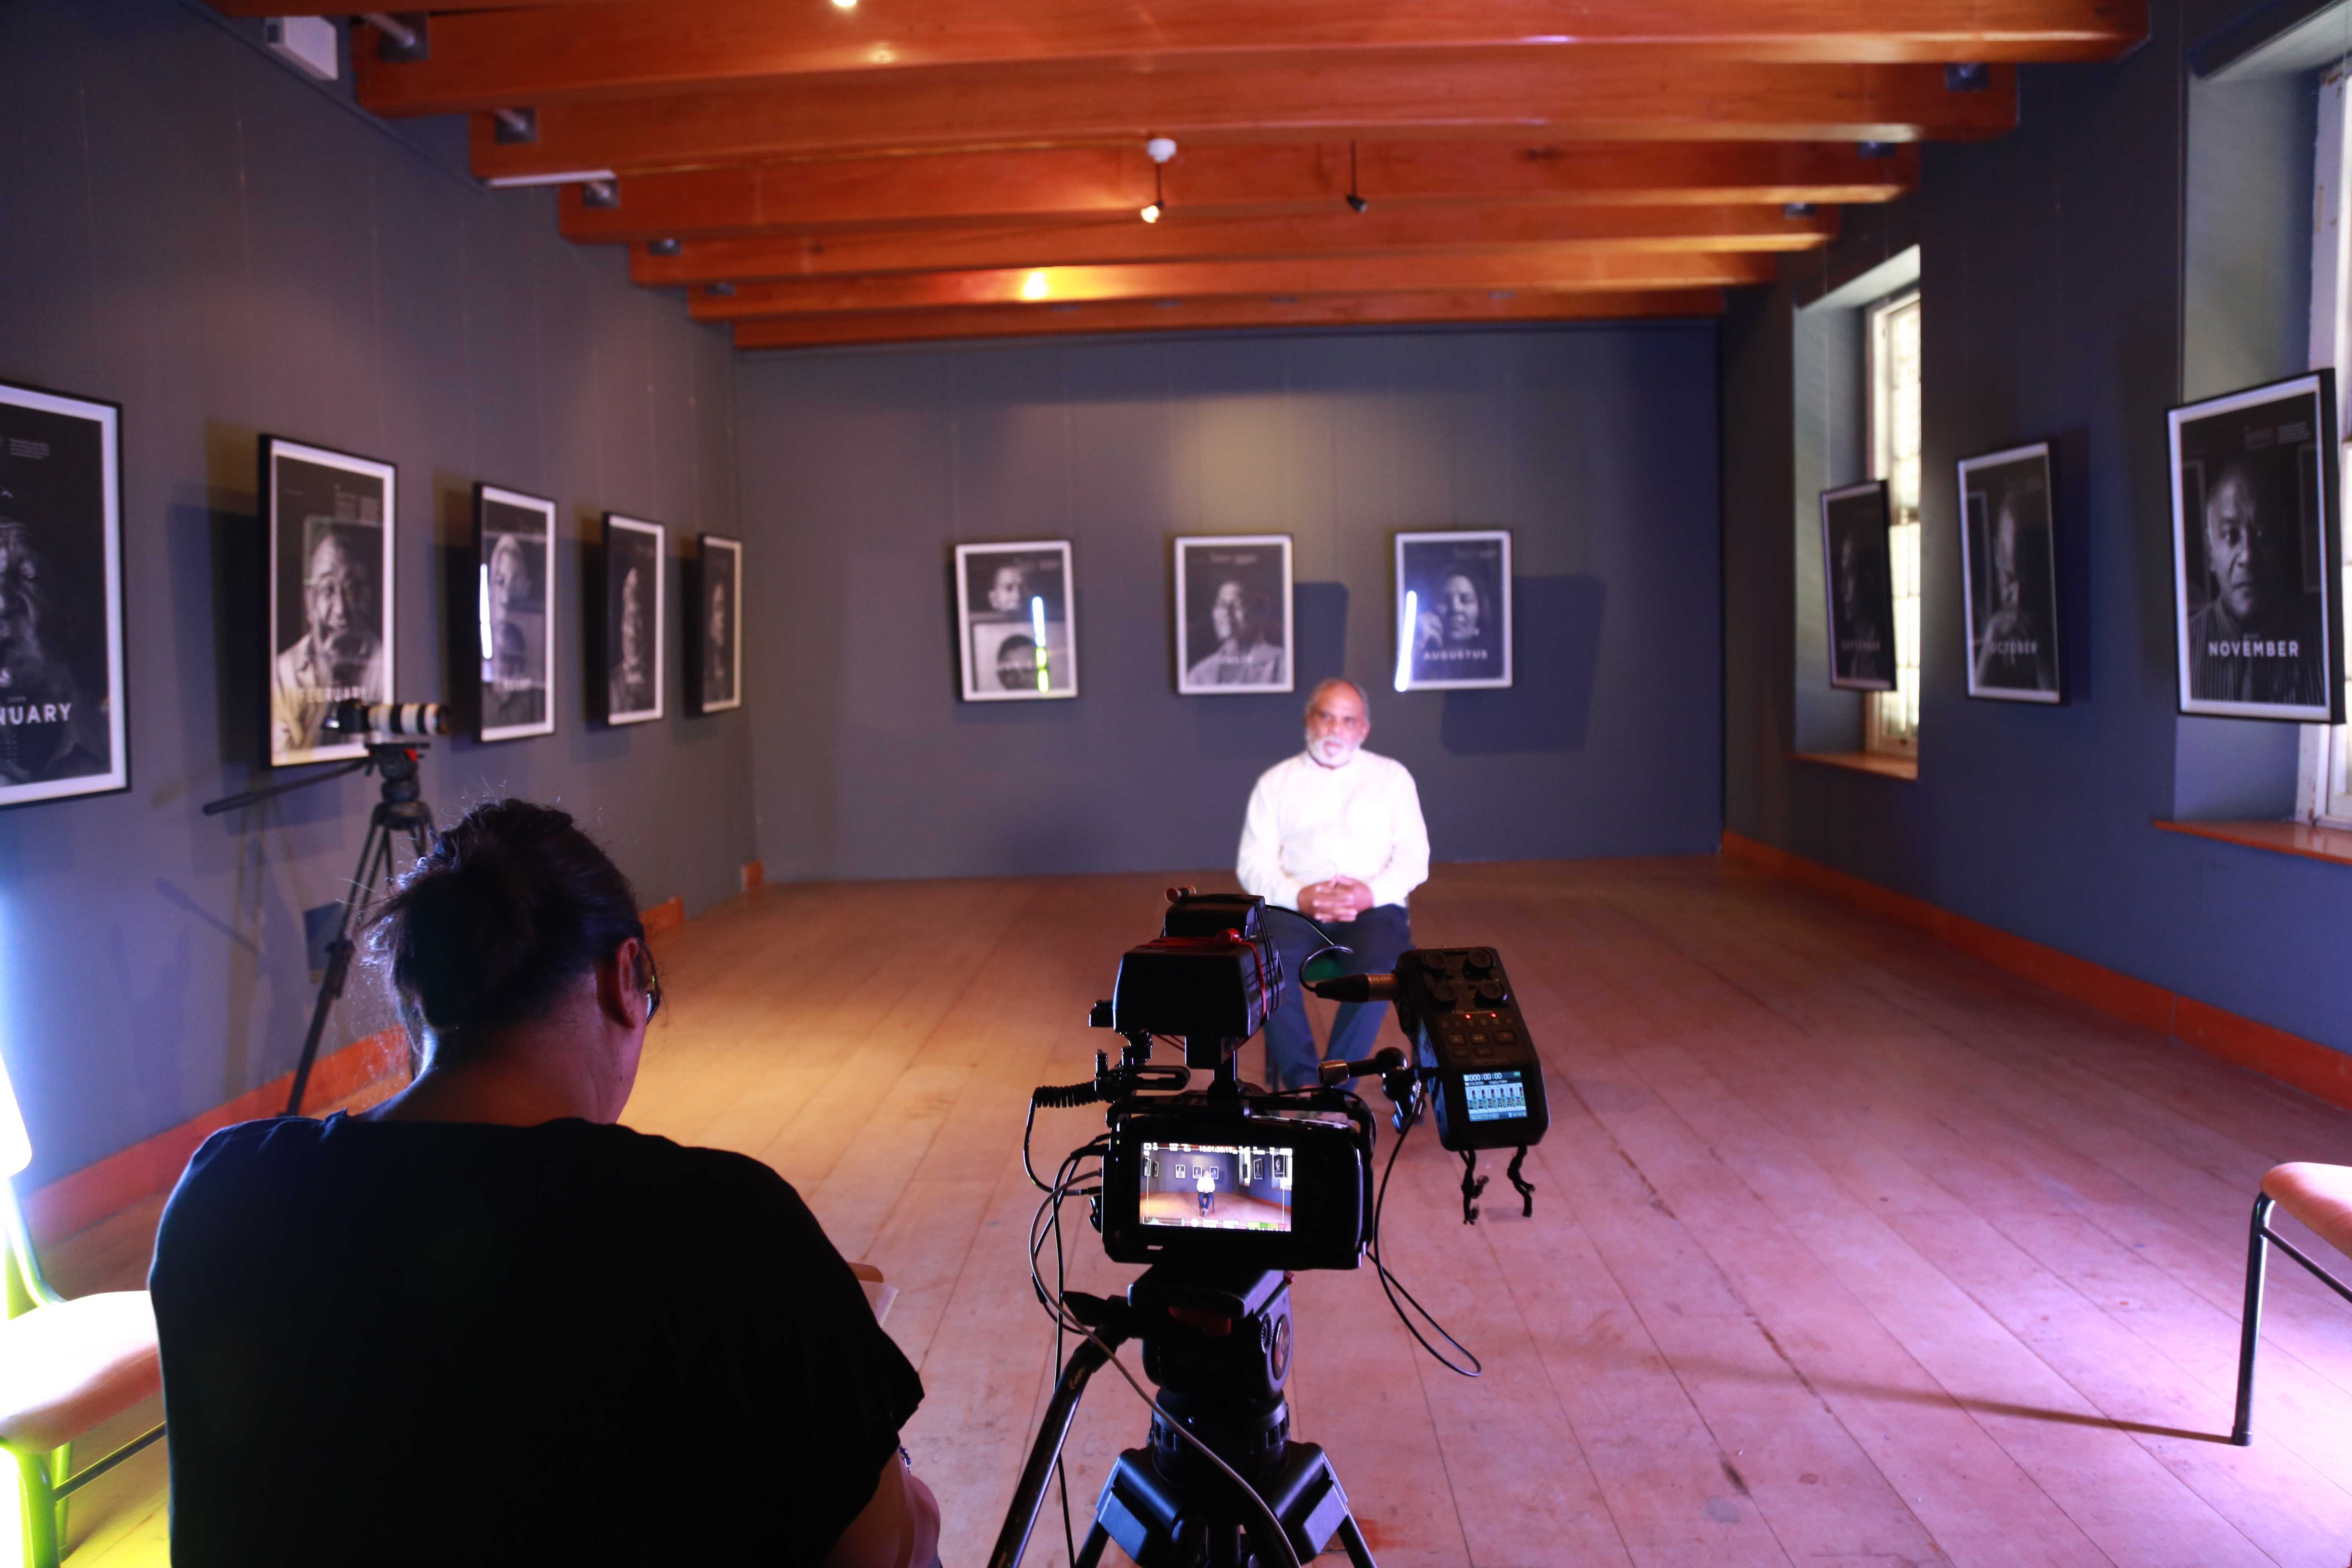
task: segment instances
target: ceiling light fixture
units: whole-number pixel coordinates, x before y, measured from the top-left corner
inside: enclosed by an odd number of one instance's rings
[[[832,5],[838,10],[847,11],[855,9],[859,0],[831,0]]]
[[[1022,298],[1028,300],[1041,300],[1047,297],[1048,289],[1048,278],[1045,269],[1032,269],[1024,280],[1021,289]]]
[[[1147,224],[1156,224],[1165,213],[1163,174],[1164,165],[1177,153],[1177,144],[1172,139],[1162,136],[1150,138],[1146,144],[1147,154],[1153,163],[1154,198],[1139,211],[1139,219]]]

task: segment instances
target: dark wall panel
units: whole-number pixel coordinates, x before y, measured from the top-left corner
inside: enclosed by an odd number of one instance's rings
[[[564,245],[543,195],[482,192],[411,133],[371,123],[254,48],[237,27],[173,0],[24,0],[0,8],[0,115],[13,147],[0,172],[0,374],[123,403],[131,792],[0,814],[0,1041],[37,1142],[36,1184],[217,1104],[291,1067],[310,1007],[302,912],[339,897],[376,793],[373,781],[341,780],[242,815],[203,819],[200,802],[259,782],[256,437],[266,430],[361,451],[400,465],[397,682],[404,694],[438,697],[449,689],[450,552],[470,549],[470,486],[480,479],[559,499],[559,733],[488,747],[445,742],[426,762],[426,795],[444,816],[505,792],[560,802],[604,837],[649,901],[679,893],[694,908],[725,897],[751,847],[749,712],[602,732],[584,719],[579,517],[614,506],[693,531],[733,528],[732,369],[724,335],[686,323],[675,300],[631,288],[620,255]],[[328,1046],[388,1022],[371,979],[361,979]]]
[[[777,698],[755,720],[761,849],[772,875],[866,878],[1210,867],[1230,862],[1255,773],[1297,749],[1305,683],[1344,673],[1373,690],[1374,747],[1414,768],[1440,859],[1688,852],[1711,848],[1719,823],[1720,766],[1713,330],[1702,324],[1640,328],[1200,338],[747,358],[737,379],[744,505],[765,542],[746,565],[763,617],[754,676]],[[1302,682],[1300,696],[1177,698],[1171,670],[1169,542],[1179,533],[1295,533]],[[1030,537],[1075,540],[1081,695],[1070,702],[965,704],[957,700],[948,564],[955,542]],[[1517,686],[1505,692],[1393,693],[1390,540],[1400,530],[1496,526],[1515,530]]]
[[[1727,820],[1730,828],[2011,931],[2342,1048],[2352,1049],[2352,965],[2342,961],[2352,883],[2343,868],[2165,834],[2149,826],[2178,810],[2165,413],[2181,387],[2184,50],[2233,8],[2158,0],[2149,44],[2113,66],[2024,68],[2021,129],[2001,142],[1927,148],[1920,193],[1881,216],[1855,213],[1835,253],[1789,269],[1782,286],[1742,297],[1723,331],[1728,680]],[[1832,275],[1858,273],[1896,231],[1921,243],[1925,310],[1923,717],[1916,784],[1788,763],[1791,682],[1790,311]],[[2058,449],[2063,638],[2072,702],[2051,709],[1967,700],[1953,465],[1962,456],[2046,437]],[[2242,721],[2225,726],[2242,752],[2276,759],[2282,731]]]

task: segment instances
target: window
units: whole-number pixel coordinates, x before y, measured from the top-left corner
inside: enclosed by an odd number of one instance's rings
[[[2347,199],[2347,115],[2352,115],[2352,92],[2348,92],[2344,64],[2325,71],[2318,89],[2311,287],[2310,364],[2335,367],[2338,377],[2339,480],[2352,488],[2352,445],[2344,441],[2348,415],[2343,380],[2352,365],[2352,199]],[[2298,816],[2324,826],[2352,828],[2352,737],[2344,726],[2306,726]],[[2339,592],[2352,591],[2352,530],[2347,530],[2347,558],[2338,563]],[[2352,668],[2340,672],[2352,697]]]
[[[1865,318],[1869,477],[1887,479],[1892,521],[1891,545],[1898,689],[1868,696],[1865,718],[1865,748],[1872,752],[1916,757],[1919,725],[1921,564],[1921,426],[1920,292],[1915,288],[1870,306]]]

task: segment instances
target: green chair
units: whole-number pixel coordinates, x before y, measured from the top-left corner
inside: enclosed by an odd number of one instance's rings
[[[65,1300],[47,1285],[38,1266],[13,1182],[31,1163],[32,1148],[4,1065],[0,1063],[0,1294],[5,1296],[5,1321],[0,1321],[0,1447],[14,1462],[21,1510],[21,1561],[30,1568],[58,1568],[66,1503],[73,1493],[163,1436],[161,1425],[76,1474],[71,1468],[71,1445],[100,1425],[125,1414],[162,1390],[156,1330],[147,1291],[117,1291]]]

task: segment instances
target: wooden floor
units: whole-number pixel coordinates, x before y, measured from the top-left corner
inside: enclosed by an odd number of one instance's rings
[[[1300,1278],[1294,1430],[1328,1448],[1384,1568],[1454,1564],[2259,1564],[2341,1568],[2352,1552],[2352,1314],[2290,1266],[2277,1270],[2254,1447],[2227,1447],[2247,1207],[2261,1173],[2286,1158],[2352,1163],[2352,1116],[2084,1010],[1816,896],[1702,860],[1444,867],[1412,904],[1419,941],[1499,947],[1546,1058],[1554,1125],[1528,1164],[1539,1194],[1531,1221],[1498,1200],[1475,1229],[1459,1224],[1455,1162],[1417,1132],[1391,1187],[1388,1245],[1397,1272],[1486,1364],[1475,1383],[1430,1363],[1391,1315],[1370,1271]],[[950,1568],[985,1556],[1046,1389],[1054,1332],[1028,1289],[1023,1242],[1034,1202],[1017,1153],[1028,1089],[1085,1077],[1101,1037],[1082,1026],[1124,946],[1154,931],[1163,877],[776,888],[692,922],[664,947],[667,1008],[628,1118],[638,1128],[755,1153],[799,1186],[846,1256],[877,1261],[901,1291],[889,1324],[929,1390],[906,1440],[944,1503]],[[1111,1457],[1145,1430],[1141,1404],[1107,1373],[1083,1407],[1067,1453],[1079,1531]],[[1098,1130],[1098,1112],[1045,1111],[1037,1142],[1051,1157]],[[1072,1283],[1099,1291],[1129,1274],[1081,1246]],[[1058,1513],[1050,1509],[1029,1561],[1064,1562]],[[76,1562],[145,1563],[118,1534]]]

